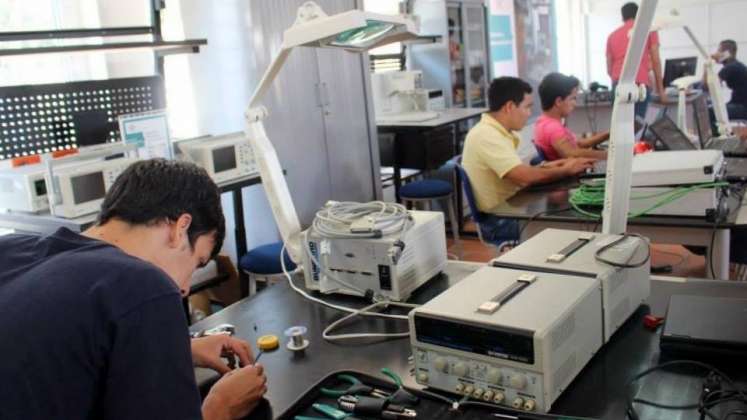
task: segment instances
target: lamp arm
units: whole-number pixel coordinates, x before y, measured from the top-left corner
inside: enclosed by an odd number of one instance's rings
[[[283,44],[279,53],[274,59],[263,75],[249,102],[248,108],[251,109],[257,107],[272,84],[286,61],[293,47],[287,47]]]
[[[709,57],[705,64],[706,80],[711,97],[711,101],[716,119],[719,135],[721,137],[729,137],[733,136],[733,133],[722,91],[720,82],[714,68],[715,64],[714,60]]]
[[[723,97],[719,80],[715,72],[715,63],[703,46],[688,26],[683,26],[683,29],[696,47],[705,61],[705,74],[709,92],[711,96],[714,112],[716,117],[719,134],[722,137],[729,137],[733,135],[731,126]]]
[[[291,259],[296,263],[300,263],[302,259],[301,225],[286,182],[277,154],[276,150],[268,137],[262,121],[269,115],[267,109],[259,104],[284,64],[292,48],[283,47],[265,72],[251,99],[245,114],[245,134],[252,147],[262,181],[271,209],[287,251]]]
[[[620,81],[616,89],[610,132],[610,146],[608,152],[608,159],[604,205],[602,214],[603,220],[603,232],[609,234],[620,234],[626,231],[632,175],[632,168],[634,135],[634,103],[645,98],[645,87],[636,85],[635,80],[653,20],[658,0],[642,0],[637,15],[622,70]]]
[[[686,103],[687,105],[686,94],[688,89],[693,85],[700,82],[701,80],[694,76],[684,76],[672,81],[672,85],[677,88],[678,92],[677,122],[677,125],[683,133],[689,133],[687,126]]]
[[[706,61],[710,59],[710,57],[707,51],[695,36],[694,34],[689,27],[685,25],[683,28],[686,33],[698,50],[703,57]]]

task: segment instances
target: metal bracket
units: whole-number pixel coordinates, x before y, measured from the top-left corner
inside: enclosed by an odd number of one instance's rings
[[[297,12],[297,18],[293,25],[306,23],[322,17],[326,17],[327,15],[321,8],[319,5],[312,1],[307,1],[300,6]]]
[[[263,106],[257,106],[259,107],[248,108],[245,112],[245,117],[248,123],[258,122],[265,119],[268,115],[267,109]]]

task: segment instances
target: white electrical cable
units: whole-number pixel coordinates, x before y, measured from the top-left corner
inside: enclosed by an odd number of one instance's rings
[[[317,268],[328,278],[339,284],[348,288],[347,293],[351,290],[357,292],[360,297],[365,297],[366,293],[365,291],[341,279],[340,279],[323,265],[319,263],[318,259],[314,255],[310,249],[310,245],[308,240],[304,239],[305,244],[304,249],[307,255],[315,266]]]
[[[281,265],[284,274],[289,282],[291,288],[305,298],[312,301],[337,310],[350,313],[356,312],[360,310],[330,303],[312,296],[305,291],[297,287],[292,279],[291,273],[287,271],[284,260],[282,256],[285,251],[285,245],[284,243],[281,254]],[[406,315],[395,315],[367,312],[363,312],[359,315],[368,316],[373,316],[386,318],[406,320],[408,319]]]
[[[410,228],[411,219],[407,210],[403,205],[396,203],[389,203],[377,201],[367,203],[347,202],[338,202],[327,205],[317,212],[313,224],[313,229],[325,238],[367,238],[384,236],[399,232],[404,233]],[[357,232],[354,230],[356,221],[360,223],[363,219],[368,222],[368,228]]]
[[[325,340],[332,341],[340,341],[348,339],[371,338],[402,338],[409,337],[409,330],[401,333],[363,333],[345,334],[331,335],[330,332],[345,322],[357,316],[365,313],[378,314],[370,311],[380,307],[386,307],[390,305],[404,307],[412,309],[418,307],[418,305],[402,303],[388,302],[377,302],[341,318],[331,324],[323,330],[322,335]]]
[[[330,308],[349,313],[351,314],[332,324],[323,331],[323,338],[331,341],[352,338],[366,338],[370,337],[383,338],[400,338],[409,336],[409,332],[386,334],[373,333],[353,334],[333,336],[329,336],[329,331],[343,321],[359,315],[401,320],[408,320],[408,315],[400,315],[384,314],[376,312],[368,312],[379,304],[380,306],[387,305],[400,306],[414,308],[420,305],[390,302],[379,302],[361,309],[355,309],[330,303],[312,296],[305,291],[299,288],[294,282],[291,273],[288,271],[283,257],[285,253],[285,243],[283,245],[280,255],[280,261],[282,270],[291,288],[297,293],[308,300],[321,304]]]

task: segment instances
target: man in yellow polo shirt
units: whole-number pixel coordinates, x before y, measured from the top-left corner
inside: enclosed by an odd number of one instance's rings
[[[470,130],[466,138],[463,153],[462,164],[469,178],[480,211],[486,212],[504,202],[522,188],[535,184],[551,182],[565,177],[574,176],[592,167],[594,160],[586,158],[561,159],[536,167],[523,164],[516,151],[520,140],[514,132],[522,129],[531,115],[533,99],[531,86],[523,80],[513,77],[502,77],[493,80],[488,91],[489,111],[482,115],[481,121]],[[487,240],[497,244],[518,239],[518,225],[515,220],[494,218],[488,226],[480,224]]]

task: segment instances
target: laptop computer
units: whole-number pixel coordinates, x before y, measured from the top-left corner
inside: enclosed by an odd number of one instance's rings
[[[666,115],[664,115],[649,126],[650,133],[651,131],[659,144],[668,150],[697,150],[698,148],[677,126],[673,120]],[[711,139],[703,144],[702,149],[719,150],[723,151],[726,156],[732,156],[747,157],[747,143],[736,138],[728,139]]]
[[[660,347],[663,354],[687,354],[697,358],[710,358],[714,356],[746,356],[747,350],[747,299],[721,298],[697,296],[673,295],[670,299],[663,330],[660,339]]]

